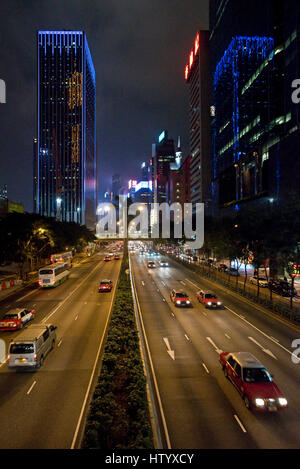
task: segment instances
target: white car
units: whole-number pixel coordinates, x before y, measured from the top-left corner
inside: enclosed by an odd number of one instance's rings
[[[250,278],[250,283],[251,283],[257,286],[259,282],[259,286],[263,288],[267,288],[269,284],[268,279],[264,277],[260,277],[254,276]]]

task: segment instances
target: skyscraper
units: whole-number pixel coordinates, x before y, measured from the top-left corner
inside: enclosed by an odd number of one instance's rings
[[[95,229],[97,201],[97,168],[96,145],[96,95],[95,72],[85,33],[81,31],[38,31],[38,119],[36,177],[36,202],[35,211],[43,216],[56,217],[59,221],[74,222],[87,225],[91,229]]]
[[[231,215],[236,211],[248,207],[255,209],[268,207],[270,203],[279,204],[289,199],[291,194],[296,193],[300,194],[300,160],[297,153],[300,143],[300,106],[292,100],[292,82],[300,76],[299,50],[300,44],[300,20],[299,3],[295,0],[287,0],[283,2],[272,0],[246,0],[242,2],[238,0],[210,0],[210,32],[211,80],[214,84],[214,116],[212,120],[213,148],[213,194],[215,213],[221,215]]]
[[[212,177],[211,166],[211,149],[210,126],[210,107],[211,101],[209,50],[209,31],[198,31],[196,37],[193,47],[189,55],[189,59],[185,69],[185,78],[189,88],[190,140],[191,170],[191,200],[193,204],[200,203],[206,204],[206,208],[210,208],[211,196],[211,181]]]
[[[152,159],[153,181],[153,189],[154,203],[168,203],[169,196],[168,193],[168,183],[169,177],[171,170],[171,164],[176,164],[176,156],[175,151],[174,140],[168,138],[168,131],[163,131],[160,136],[158,143],[152,145]]]

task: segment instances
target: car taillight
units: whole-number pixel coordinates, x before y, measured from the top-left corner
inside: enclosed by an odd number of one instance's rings
[[[7,355],[7,360],[10,360],[10,355]]]
[[[37,358],[37,354],[34,354],[34,360],[38,359]]]

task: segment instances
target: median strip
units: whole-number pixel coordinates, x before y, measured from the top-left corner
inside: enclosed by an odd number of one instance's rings
[[[128,253],[124,251],[124,255],[114,302],[102,364],[101,370],[90,407],[82,445],[82,449],[148,449],[153,448],[153,438],[147,398],[146,383],[142,359],[140,354],[139,341],[135,318],[130,279],[128,273]]]

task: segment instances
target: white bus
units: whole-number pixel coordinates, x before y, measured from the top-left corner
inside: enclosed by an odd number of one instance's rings
[[[65,253],[52,254],[50,258],[50,260],[51,264],[60,263],[68,263],[70,267],[71,265],[72,267],[72,256],[73,258],[72,252],[63,252]]]
[[[44,288],[51,288],[55,287],[63,282],[69,278],[70,273],[69,269],[70,267],[68,262],[64,263],[58,263],[43,267],[39,271],[39,285]]]

